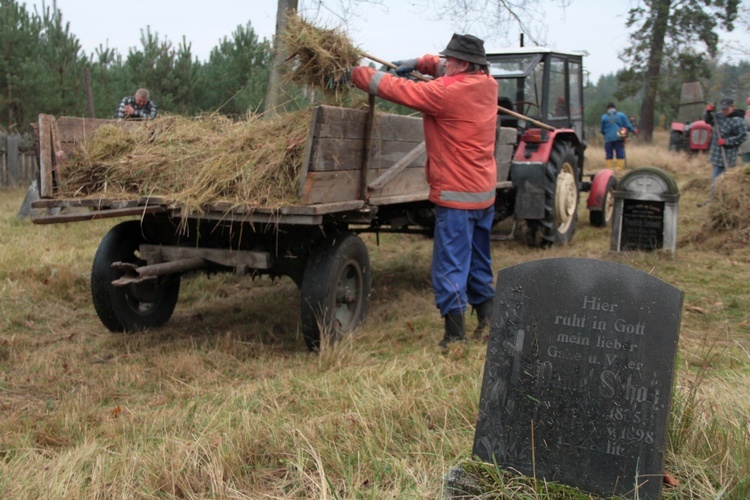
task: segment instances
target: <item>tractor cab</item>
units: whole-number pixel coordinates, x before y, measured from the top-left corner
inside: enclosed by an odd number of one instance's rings
[[[538,47],[521,47],[493,53],[487,55],[490,73],[499,83],[499,95],[498,104],[503,107],[558,128],[573,129],[579,141],[584,144],[583,107],[583,63],[581,54],[558,52]],[[527,125],[508,115],[501,115],[501,125],[516,128],[525,128]]]
[[[609,168],[590,176],[591,182],[584,181],[584,152],[586,145],[584,136],[583,71],[583,55],[556,51],[538,47],[522,47],[487,54],[490,75],[498,81],[498,106],[514,112],[514,116],[499,110],[498,123],[500,127],[516,128],[517,137],[508,171],[497,170],[499,178],[507,173],[507,178],[513,185],[512,200],[508,201],[499,195],[496,199],[496,214],[506,215],[512,211],[502,209],[512,206],[515,218],[525,221],[527,242],[533,245],[555,245],[569,242],[575,230],[580,191],[589,191],[588,207],[591,215],[591,225],[606,226],[612,221],[613,194],[617,181]]]

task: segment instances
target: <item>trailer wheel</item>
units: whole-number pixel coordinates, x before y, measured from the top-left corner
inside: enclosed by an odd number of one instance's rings
[[[608,180],[606,188],[603,195],[602,210],[592,210],[589,212],[590,216],[590,225],[596,227],[605,227],[611,225],[613,217],[615,204],[614,193],[615,189],[617,186],[617,179],[613,176]]]
[[[534,246],[548,247],[554,245],[563,245],[568,243],[574,234],[577,217],[579,194],[579,183],[578,162],[573,145],[565,141],[559,141],[554,146],[545,170],[546,179],[545,184],[544,218],[540,220],[527,220],[527,232],[526,236],[527,244]]]
[[[320,349],[321,337],[331,342],[337,341],[360,325],[366,316],[371,285],[371,274],[368,251],[363,241],[352,233],[342,233],[322,243],[311,255],[306,267],[301,288],[301,321],[304,338],[309,349],[314,351]]]
[[[112,228],[101,241],[94,258],[91,277],[91,288],[93,304],[102,323],[112,332],[133,332],[152,327],[159,327],[168,321],[174,310],[179,295],[180,281],[179,274],[162,277],[153,282],[148,282],[118,287],[112,285],[112,281],[121,277],[122,272],[112,268],[112,262],[144,263],[137,254],[140,244],[146,241],[143,235],[138,221],[126,221]]]

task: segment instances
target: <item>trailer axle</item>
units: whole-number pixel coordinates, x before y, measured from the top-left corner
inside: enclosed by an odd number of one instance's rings
[[[112,286],[126,286],[130,284],[134,284],[156,279],[160,276],[204,268],[207,264],[203,258],[196,257],[137,267],[137,264],[125,262],[114,262],[111,268],[123,271],[124,275],[119,279],[112,281]]]

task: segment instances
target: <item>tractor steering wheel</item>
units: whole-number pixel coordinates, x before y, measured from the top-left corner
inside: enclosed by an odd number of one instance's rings
[[[529,115],[532,107],[534,107],[537,109],[537,113],[539,113],[539,106],[536,102],[530,101],[516,101],[514,104],[515,109],[520,113],[525,115]]]

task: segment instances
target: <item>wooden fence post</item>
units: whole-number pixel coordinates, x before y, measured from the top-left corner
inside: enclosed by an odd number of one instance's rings
[[[8,178],[8,185],[11,187],[16,187],[20,180],[20,154],[19,156],[20,135],[16,134],[6,135],[7,153],[6,151]]]
[[[6,138],[6,134],[0,132],[0,186],[6,186],[7,180],[6,181],[7,160],[6,153],[7,147]]]
[[[36,165],[36,155],[34,151],[33,142],[29,135],[0,133],[0,187],[15,187],[27,184],[35,179],[37,170]]]

